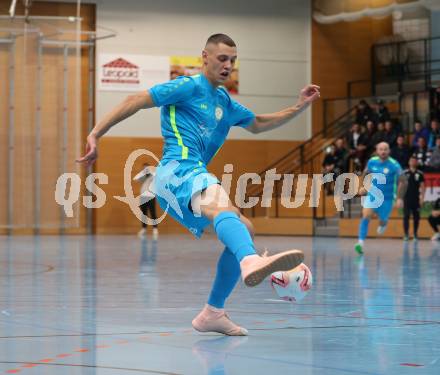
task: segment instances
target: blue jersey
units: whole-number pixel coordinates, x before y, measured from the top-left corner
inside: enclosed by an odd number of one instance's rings
[[[171,81],[152,87],[149,91],[155,105],[161,107],[161,128],[165,143],[163,154],[163,160],[189,160],[203,163],[207,165],[223,144],[231,126],[237,126],[246,127],[253,122],[255,115],[249,110],[232,99],[223,87],[214,87],[203,74],[192,76],[183,76]]]
[[[385,200],[392,200],[396,198],[397,188],[398,179],[402,172],[402,169],[399,163],[395,159],[388,157],[384,162],[377,156],[370,158],[367,164],[366,171],[368,173],[379,173],[384,175],[386,179],[386,184],[379,184],[377,180],[373,178],[371,183],[380,190],[383,194]]]

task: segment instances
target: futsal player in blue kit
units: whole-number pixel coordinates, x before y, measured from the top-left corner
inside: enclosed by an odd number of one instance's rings
[[[359,254],[363,254],[364,242],[367,236],[369,223],[373,213],[376,213],[380,221],[376,232],[380,235],[384,233],[392,210],[397,197],[397,202],[398,206],[402,206],[402,197],[404,186],[404,179],[401,177],[402,173],[402,169],[399,163],[394,159],[389,156],[390,151],[388,143],[382,142],[376,146],[376,155],[369,159],[364,174],[364,178],[368,173],[380,174],[383,179],[382,181],[377,178],[372,178],[368,191],[363,188],[359,195],[364,195],[363,200],[362,218],[359,225],[359,237],[358,241],[355,245],[355,249]]]
[[[154,192],[162,208],[167,209],[169,214],[187,228],[197,237],[201,236],[205,227],[212,223],[218,239],[226,246],[217,263],[217,273],[206,305],[191,323],[200,332],[217,332],[229,335],[247,335],[247,330],[231,321],[224,309],[225,302],[241,276],[248,287],[257,285],[273,272],[292,269],[303,261],[303,252],[299,250],[290,250],[271,256],[260,256],[255,251],[252,225],[232,203],[216,177],[208,173],[206,166],[219,150],[232,126],[239,126],[253,133],[258,133],[277,128],[298,115],[320,96],[319,87],[315,85],[307,85],[300,93],[296,104],[277,112],[255,116],[251,111],[232,99],[222,85],[230,76],[237,58],[237,48],[233,40],[225,34],[215,34],[209,38],[202,53],[203,66],[201,75],[183,76],[169,82],[157,85],[144,92],[130,96],[100,121],[87,137],[86,154],[77,161],[91,165],[97,158],[98,139],[113,126],[142,109],[161,107],[161,126],[164,143],[163,157],[155,172]]]

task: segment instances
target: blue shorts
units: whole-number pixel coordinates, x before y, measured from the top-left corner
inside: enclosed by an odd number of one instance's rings
[[[191,209],[191,200],[194,195],[204,190],[211,185],[220,184],[219,180],[214,176],[209,173],[203,163],[190,160],[162,160],[158,167],[157,166],[153,187],[153,191],[162,209],[167,212],[177,221],[187,228],[198,238],[200,238],[204,230],[211,222],[205,217],[195,214]]]
[[[392,211],[394,203],[394,199],[392,198],[385,198],[379,207],[375,207],[377,206],[374,196],[368,195],[364,201],[363,206],[365,208],[372,208],[382,222],[387,222]]]

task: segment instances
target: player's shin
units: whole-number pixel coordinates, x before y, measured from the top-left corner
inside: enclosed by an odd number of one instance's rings
[[[236,258],[228,248],[225,248],[219,259],[217,266],[217,272],[210,294],[208,301],[208,304],[219,309],[223,308],[226,300],[232,292],[239,279],[241,274],[240,265]]]

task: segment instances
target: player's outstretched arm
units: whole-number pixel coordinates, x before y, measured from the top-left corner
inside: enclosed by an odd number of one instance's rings
[[[86,164],[87,165],[92,165],[96,160],[98,156],[97,149],[97,145],[98,139],[104,135],[111,127],[131,116],[140,110],[154,107],[154,104],[150,94],[147,90],[127,97],[123,102],[118,105],[110,112],[104,116],[102,120],[98,122],[87,137],[86,154],[82,157],[76,160],[77,162]]]
[[[246,127],[247,130],[253,133],[260,133],[266,131],[271,130],[283,125],[298,115],[314,101],[320,97],[320,87],[316,85],[310,84],[303,88],[300,92],[298,101],[295,105],[274,113],[257,115],[254,121],[250,126]]]

